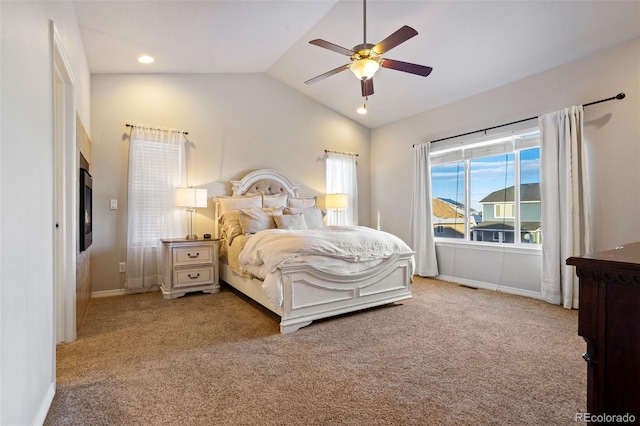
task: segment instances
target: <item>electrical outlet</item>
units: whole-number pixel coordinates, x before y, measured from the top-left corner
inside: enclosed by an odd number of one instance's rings
[[[119,272],[126,272],[126,262],[120,262],[119,265]]]

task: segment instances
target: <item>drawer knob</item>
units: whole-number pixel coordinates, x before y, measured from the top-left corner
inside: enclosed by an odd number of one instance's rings
[[[188,274],[188,277],[191,279],[195,279],[199,278],[200,274],[199,272],[196,276],[192,276],[191,274]]]
[[[192,253],[187,253],[188,257],[192,259],[194,259],[198,257],[199,256],[199,252],[194,255],[190,254]]]

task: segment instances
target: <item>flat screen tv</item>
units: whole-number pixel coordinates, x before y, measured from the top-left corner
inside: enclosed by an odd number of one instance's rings
[[[82,168],[80,170],[80,200],[79,211],[80,215],[79,220],[79,240],[80,252],[85,251],[92,243],[92,178],[86,169]]]

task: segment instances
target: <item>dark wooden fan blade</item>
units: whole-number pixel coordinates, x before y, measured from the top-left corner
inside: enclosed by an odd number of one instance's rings
[[[354,53],[353,51],[321,39],[317,39],[309,41],[309,43],[317,46],[325,48],[344,55],[349,56],[353,55]]]
[[[400,44],[417,35],[419,33],[414,29],[405,25],[382,41],[373,47],[373,50],[380,55],[381,55],[387,52]]]
[[[373,81],[373,80],[374,79],[370,78],[365,80],[361,80],[362,97],[366,97],[374,94]]]
[[[322,74],[309,80],[305,81],[305,84],[309,84],[308,85],[316,83],[326,78],[338,73],[347,69],[349,69],[350,64],[346,64],[342,66]]]
[[[425,66],[416,64],[399,61],[390,59],[383,59],[382,63],[382,67],[419,75],[425,77],[429,75],[432,71],[432,67]]]

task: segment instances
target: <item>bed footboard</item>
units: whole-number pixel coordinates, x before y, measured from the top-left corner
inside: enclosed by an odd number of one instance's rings
[[[410,286],[413,272],[413,253],[395,254],[375,267],[363,272],[346,276],[335,275],[317,270],[307,265],[301,264],[288,265],[282,268],[283,282],[283,306],[276,310],[262,290],[260,281],[254,278],[244,277],[236,273],[226,264],[220,263],[220,278],[227,283],[281,317],[280,332],[284,334],[290,333],[310,324],[315,320],[334,316],[411,298]]]
[[[376,267],[361,273],[344,276],[335,275],[316,270],[306,265],[288,265],[282,268],[284,293],[280,329],[281,333],[290,333],[309,324],[314,320],[333,316],[407,299],[411,297],[410,286],[413,270],[413,254],[407,253],[392,256]]]

